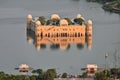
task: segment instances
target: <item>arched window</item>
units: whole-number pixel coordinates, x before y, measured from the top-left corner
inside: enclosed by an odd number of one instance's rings
[[[75,33],[75,37],[77,37],[77,33]]]
[[[47,37],[47,34],[45,34],[45,37]]]
[[[82,36],[83,36],[82,32],[81,35]]]
[[[43,37],[43,33],[41,32],[40,36]]]
[[[67,37],[67,33],[65,33],[65,37]]]
[[[80,37],[80,33],[78,33],[78,37]]]
[[[48,37],[50,37],[50,33],[48,33]]]
[[[57,32],[56,37],[58,37],[58,33]]]

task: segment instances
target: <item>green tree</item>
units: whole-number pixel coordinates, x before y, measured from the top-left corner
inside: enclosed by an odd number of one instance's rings
[[[71,19],[67,18],[64,18],[66,21],[67,19],[68,25],[72,25],[72,23]]]
[[[47,20],[46,25],[48,25],[52,24],[52,20]]]
[[[67,73],[63,73],[62,76],[62,78],[67,78],[68,73],[67,75]]]
[[[31,75],[30,78],[30,80],[36,80],[36,76],[35,75]]]
[[[83,78],[87,77],[87,71],[83,73],[82,76]]]
[[[74,21],[76,24],[83,25],[81,24],[85,21],[81,18],[75,18]]]
[[[117,4],[118,2],[117,6],[120,10],[120,0],[117,0]]]
[[[35,69],[37,70],[34,70],[31,72],[35,74],[36,72],[39,76],[39,74],[43,74],[43,70],[41,69]]]
[[[59,25],[60,20],[58,19],[52,19],[52,25]]]
[[[98,72],[94,75],[96,76],[95,79],[96,80],[110,80],[108,76],[110,75],[108,75],[109,73],[109,71],[107,71],[108,74],[106,75],[105,71],[100,71],[102,72]]]
[[[54,80],[54,79],[56,76],[56,70],[54,69],[48,69],[45,74],[45,80]]]
[[[24,77],[20,75],[17,75],[15,76],[16,80],[23,80],[24,78]]]
[[[111,74],[112,75],[113,75],[117,77],[120,77],[120,68],[113,68],[110,70]]]
[[[40,21],[42,25],[45,25],[46,24],[46,20],[44,16],[40,16],[38,20]]]
[[[52,72],[54,79],[57,75],[56,69],[48,69],[47,72]]]
[[[30,80],[30,78],[28,77],[26,78],[24,79],[26,80]]]

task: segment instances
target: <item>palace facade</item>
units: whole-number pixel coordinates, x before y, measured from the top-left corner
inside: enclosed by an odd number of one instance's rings
[[[59,22],[56,26],[55,23],[53,26],[52,24],[46,25],[47,24],[42,25],[40,20],[37,18],[38,19],[34,19],[33,20],[32,15],[28,15],[27,20],[27,30],[30,30],[34,32],[34,34],[35,38],[34,36],[35,45],[37,49],[39,49],[42,47],[39,45],[44,44],[55,44],[59,45],[60,49],[64,49],[68,48],[70,44],[75,44],[73,43],[79,44],[83,44],[87,43],[88,48],[91,49],[92,45],[92,21],[90,20],[86,21],[88,22],[83,21],[82,24],[76,24],[78,23],[71,24],[69,25],[68,21],[64,19],[60,19],[59,15],[55,14],[52,15],[51,16],[51,20],[59,20]],[[76,18],[77,19],[78,17],[78,19],[80,18],[84,20],[84,19],[79,13]]]

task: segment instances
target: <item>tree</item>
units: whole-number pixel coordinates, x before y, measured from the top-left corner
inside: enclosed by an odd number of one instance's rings
[[[120,0],[117,0],[117,4],[118,2],[117,7],[120,8]]]
[[[74,21],[76,24],[83,25],[81,24],[85,21],[81,18],[75,18]]]
[[[44,16],[40,16],[38,20],[40,21],[42,25],[45,25],[46,24],[46,20]]]
[[[48,69],[47,72],[52,72],[54,79],[57,75],[56,69]]]
[[[58,19],[52,19],[52,25],[59,25],[60,20]]]
[[[52,24],[52,20],[47,20],[46,25],[48,25]]]
[[[32,75],[30,76],[30,80],[36,80],[36,76]]]
[[[55,26],[59,25],[60,20],[58,19],[50,19],[52,20],[47,20],[46,25],[57,25]]]
[[[67,78],[68,73],[67,75],[67,73],[63,73],[62,76],[62,78]]]
[[[120,77],[120,68],[113,68],[110,70],[111,74],[112,75],[116,77]]]
[[[68,18],[64,18],[66,21],[67,19],[68,25],[72,25],[72,21]]]
[[[36,78],[40,80],[43,80],[43,77],[44,73],[42,69],[35,69],[37,70],[33,70],[32,73],[36,74],[35,73],[39,75],[36,77]]]
[[[82,76],[83,78],[87,77],[87,71],[83,73]]]
[[[106,77],[104,72],[99,72],[95,74],[96,78],[95,76],[95,80],[105,80],[105,76]]]
[[[95,74],[95,80],[111,80],[109,79],[110,77],[110,71],[107,70],[107,74],[106,75],[106,70],[98,72]]]
[[[45,74],[45,80],[54,80],[54,78],[55,78],[57,74],[56,75],[56,70],[54,69],[48,69]]]
[[[33,70],[32,73],[37,73],[39,76],[39,74],[43,74],[43,70],[41,69],[35,69],[37,70]]]

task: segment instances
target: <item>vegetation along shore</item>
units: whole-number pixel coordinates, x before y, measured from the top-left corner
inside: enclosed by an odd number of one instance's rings
[[[98,2],[103,4],[102,8],[107,11],[116,13],[120,14],[120,0],[86,0],[89,2]]]

